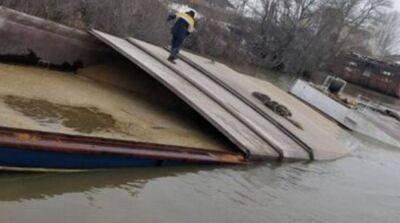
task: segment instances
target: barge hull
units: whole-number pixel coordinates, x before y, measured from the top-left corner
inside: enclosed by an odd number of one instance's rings
[[[42,63],[48,63],[60,65],[67,63],[71,65],[78,62],[85,66],[96,64],[104,60],[110,55],[110,51],[100,42],[95,40],[86,32],[30,15],[0,6],[0,47],[2,50],[1,55],[23,55],[30,51],[34,53],[40,58]]]
[[[0,128],[0,165],[1,169],[38,169],[63,170],[100,169],[134,167],[143,167],[188,164],[241,164],[245,163],[244,157],[240,154],[229,152],[219,152],[172,146],[116,140],[60,134],[5,128]]]
[[[33,169],[39,169],[62,170],[60,169],[69,170],[103,169],[113,168],[136,167],[145,167],[160,166],[164,164],[163,161],[149,158],[139,158],[110,155],[94,155],[60,152],[41,151],[24,149],[8,148],[1,148],[0,163],[4,170],[17,168],[26,170]]]

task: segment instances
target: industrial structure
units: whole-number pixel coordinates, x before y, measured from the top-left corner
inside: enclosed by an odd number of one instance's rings
[[[368,89],[374,90],[385,94],[393,96],[400,97],[400,65],[395,63],[391,63],[365,56],[355,53],[350,53],[350,54],[342,56],[335,60],[330,67],[330,72],[337,76],[338,76],[351,83],[362,86]]]

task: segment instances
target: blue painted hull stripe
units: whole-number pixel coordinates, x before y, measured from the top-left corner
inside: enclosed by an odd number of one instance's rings
[[[167,165],[175,165],[182,164],[182,162],[176,161],[164,161],[146,158],[140,158],[111,155],[94,155],[84,154],[66,153],[32,150],[28,150],[8,148],[0,148],[0,166],[27,168],[36,168],[67,169],[101,169],[114,168],[137,167],[148,167],[159,166],[160,164]]]

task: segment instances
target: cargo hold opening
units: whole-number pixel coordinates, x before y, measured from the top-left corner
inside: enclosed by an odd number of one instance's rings
[[[19,128],[42,131],[125,140],[218,151],[240,151],[230,141],[198,113],[143,70],[120,55],[110,55],[107,62],[78,69],[76,73],[63,72],[41,67],[36,67],[18,64],[5,64],[0,61],[0,74],[2,78],[0,85],[0,101],[3,112],[0,118],[3,127]]]

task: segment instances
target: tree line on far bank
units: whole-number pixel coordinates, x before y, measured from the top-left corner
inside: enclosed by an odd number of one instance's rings
[[[151,0],[147,1],[139,0],[37,0],[33,1],[19,0],[0,0],[1,5],[78,28],[94,27],[119,36],[132,36],[162,45],[168,44],[170,40],[169,29],[170,25],[166,23],[166,18],[171,9],[170,4],[175,2],[186,4],[198,10],[201,14],[196,33],[190,37],[186,43],[186,47],[198,53],[208,56],[219,58],[227,62],[264,67],[301,75],[322,69],[337,57],[344,53],[352,51],[384,59],[394,53],[399,42],[399,28],[400,21],[398,13],[390,10],[393,4],[392,0],[231,0],[232,8],[220,8],[210,5],[205,1],[183,0]]]

